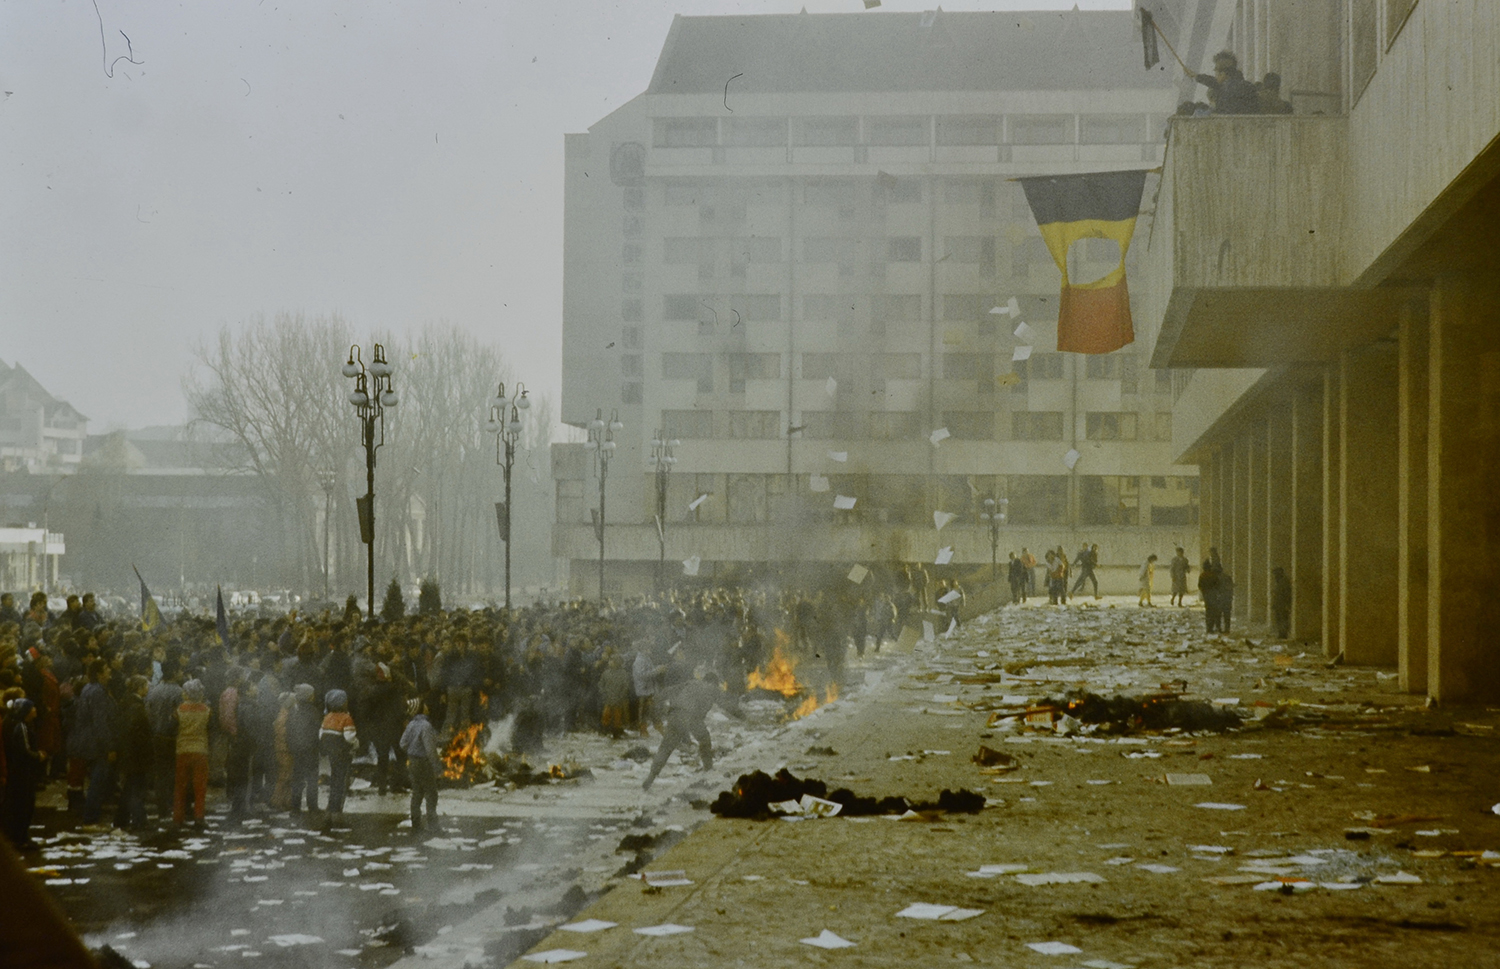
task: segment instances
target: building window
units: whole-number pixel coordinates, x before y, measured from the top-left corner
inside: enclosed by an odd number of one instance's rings
[[[1199,479],[1192,476],[1166,476],[1151,478],[1148,493],[1150,513],[1150,524],[1154,526],[1172,526],[1185,527],[1198,525],[1199,516]]]
[[[782,303],[780,294],[745,294],[728,297],[730,309],[739,313],[741,322],[778,322],[782,320]]]
[[[628,382],[622,384],[621,397],[622,404],[642,404],[643,385],[638,382]]]
[[[936,139],[938,145],[953,146],[975,145],[980,146],[992,146],[1000,144],[999,135],[999,119],[992,116],[939,116],[937,120]]]
[[[842,382],[849,376],[851,360],[849,355],[841,353],[810,353],[802,354],[802,380],[825,380],[831,377]]]
[[[707,311],[707,307],[703,306],[701,298],[695,294],[670,294],[663,296],[663,320],[675,321],[697,320],[704,316],[712,316]]]
[[[1119,357],[1107,355],[1092,355],[1087,357],[1086,374],[1086,379],[1117,379],[1119,375]]]
[[[943,357],[943,379],[956,380],[993,380],[994,358],[991,354],[958,353],[945,353]]]
[[[1015,367],[1025,380],[1062,380],[1064,375],[1064,355],[1060,353],[1042,352],[1034,352],[1028,360],[1016,362]]]
[[[644,190],[639,187],[628,187],[623,189],[623,207],[632,210],[641,210],[644,206]]]
[[[712,410],[663,410],[661,414],[662,428],[665,435],[669,438],[685,439],[694,438],[700,439],[713,437]]]
[[[1133,396],[1139,392],[1140,372],[1138,360],[1135,355],[1131,354],[1120,358],[1120,393]]]
[[[809,237],[803,240],[803,260],[808,263],[852,263],[857,259],[859,250],[859,241],[853,238],[839,237]]]
[[[1007,501],[1007,523],[1015,525],[1048,525],[1065,523],[1067,514],[1068,480],[1066,476],[1036,475],[1011,475],[1006,478]]]
[[[817,179],[805,183],[803,189],[804,204],[811,205],[847,207],[855,204],[857,191],[855,183],[851,180],[829,179]]]
[[[857,437],[857,415],[851,412],[833,411],[809,411],[803,410],[801,414],[802,437],[807,440],[851,440]]]
[[[728,411],[728,436],[732,439],[751,439],[758,440],[777,439],[780,435],[780,412],[774,410],[732,411]]]
[[[625,321],[635,322],[643,320],[643,301],[638,298],[630,298],[621,300],[621,319]]]
[[[871,306],[872,320],[880,324],[891,323],[919,323],[921,319],[920,296],[912,294],[872,296]]]
[[[1157,440],[1170,442],[1172,438],[1172,413],[1168,411],[1156,413],[1155,422],[1155,435]]]
[[[1021,411],[1012,413],[1012,439],[1019,441],[1059,441],[1063,440],[1064,414],[1060,412]]]
[[[734,257],[746,263],[759,264],[774,264],[782,261],[782,240],[778,237],[751,237],[747,239],[737,239],[730,241]]]
[[[629,243],[622,246],[622,259],[625,264],[639,264],[642,260],[642,248],[639,244]]]
[[[698,393],[711,393],[714,387],[711,355],[704,353],[665,353],[662,357],[662,375],[664,380],[696,380]]]
[[[808,146],[852,146],[857,143],[858,123],[857,119],[852,117],[812,117],[798,119],[795,126],[797,144]]]
[[[628,237],[637,237],[642,234],[643,224],[641,217],[634,215],[628,215],[623,219],[622,230],[623,234]]]
[[[643,357],[638,354],[625,354],[620,357],[622,377],[640,379],[644,378]]]
[[[981,183],[973,179],[953,179],[944,181],[943,186],[943,200],[945,204],[974,208],[979,206],[981,202]]]
[[[885,201],[894,204],[913,204],[922,202],[922,184],[919,179],[909,177],[903,178],[891,177],[877,180],[878,191],[883,194]]]
[[[717,124],[714,118],[690,118],[662,118],[654,119],[654,146],[659,148],[698,147],[714,146],[717,141]]]
[[[857,297],[851,295],[809,294],[802,297],[803,321],[839,321],[852,319],[856,315]]]
[[[727,507],[728,521],[736,523],[753,523],[767,520],[767,478],[774,476],[759,474],[732,474],[727,476]]]
[[[695,264],[705,260],[711,261],[713,257],[712,250],[712,241],[696,237],[668,237],[663,239],[663,262],[667,264]]]
[[[995,435],[995,416],[993,411],[945,411],[943,415],[944,423],[953,438],[961,440],[993,440]]]
[[[734,353],[726,355],[731,378],[738,377],[742,379],[779,379],[781,356],[776,353]]]
[[[734,146],[783,147],[787,144],[787,122],[785,118],[730,118],[725,121],[725,144]]]
[[[922,424],[922,415],[915,412],[898,411],[900,412],[872,412],[869,416],[869,435],[871,439],[897,441],[918,439],[925,436]]]
[[[1091,412],[1086,415],[1086,439],[1098,441],[1133,441],[1137,439],[1137,415],[1133,413],[1115,413]]]
[[[922,242],[920,237],[894,237],[887,240],[887,262],[921,262]]]
[[[631,274],[622,275],[622,292],[631,293],[642,291],[643,285],[642,280],[640,276]]]
[[[1155,378],[1155,392],[1158,394],[1171,394],[1173,389],[1173,371],[1170,369],[1158,369],[1153,371]]]
[[[992,296],[977,294],[949,294],[942,297],[942,316],[945,321],[977,321],[986,316],[989,308],[996,304]]]
[[[1076,139],[1074,115],[1069,114],[1051,115],[1013,115],[1008,118],[1009,143],[1027,145],[1062,144],[1073,144]]]
[[[867,143],[876,146],[924,146],[929,144],[928,117],[876,117],[867,119]]]
[[[622,328],[622,336],[621,341],[623,349],[641,349],[643,345],[642,334],[642,328],[638,326],[626,326]]]
[[[1080,520],[1083,526],[1134,526],[1140,523],[1140,497],[1139,478],[1132,476],[1081,476],[1079,480]]]
[[[1143,115],[1085,115],[1080,118],[1080,141],[1084,144],[1120,144],[1139,143],[1147,141],[1147,117]]]
[[[885,353],[871,356],[872,375],[887,380],[894,379],[913,380],[921,378],[921,355],[917,353]]]

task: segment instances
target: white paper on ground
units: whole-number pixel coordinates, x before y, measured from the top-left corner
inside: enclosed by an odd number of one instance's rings
[[[1402,871],[1394,874],[1377,876],[1373,879],[1376,884],[1391,885],[1409,885],[1422,884],[1422,879],[1418,876]]]
[[[619,923],[590,918],[585,920],[560,926],[561,930],[579,933],[591,933],[614,927]]]
[[[704,502],[710,496],[706,493],[700,495],[687,505],[689,511],[696,511]]]
[[[797,800],[787,800],[778,802],[769,802],[767,806],[769,810],[775,813],[789,815],[798,815],[802,813],[803,809],[801,803]]]
[[[936,641],[936,633],[935,628],[930,621],[924,620],[922,624],[923,630],[923,641],[928,642]]]
[[[821,799],[805,793],[798,802],[804,814],[811,817],[832,817],[839,814],[843,805],[837,802]]]
[[[829,397],[835,397],[837,393],[837,380],[832,377],[828,377],[826,383],[825,388],[826,392]]]
[[[852,510],[857,502],[857,498],[849,496],[840,495],[836,495],[834,501],[834,508],[838,510]]]
[[[988,309],[988,314],[993,315],[1010,315],[1010,311],[1008,307],[1000,306],[995,306]]]
[[[1034,336],[1034,330],[1025,321],[1021,321],[1014,329],[1014,335],[1020,339],[1030,341]]]
[[[553,949],[522,956],[523,960],[539,963],[561,963],[575,960],[585,957],[587,953],[575,950],[561,949]]]
[[[935,562],[936,565],[946,565],[951,562],[954,554],[952,547],[944,547],[939,549],[936,555]]]
[[[952,435],[947,427],[941,427],[932,431],[929,436],[929,440],[933,446],[938,446],[943,440],[947,439]]]
[[[692,932],[695,928],[669,923],[634,929],[634,933],[656,937],[661,937],[684,933]]]
[[[848,458],[848,451],[829,451],[827,454],[828,458],[834,462],[843,463],[847,462]]]
[[[1084,962],[1083,965],[1089,969],[1132,969],[1130,965],[1116,963],[1106,960],[1092,960]]]
[[[938,599],[938,603],[947,604],[962,598],[961,593],[956,590],[950,590]]]
[[[809,492],[822,493],[830,490],[830,483],[828,478],[822,475],[812,474],[809,479]]]
[[[1106,880],[1097,874],[1090,872],[1046,872],[1048,873],[1020,874],[1014,876],[1017,881],[1028,886],[1038,886],[1056,884],[1087,883],[1102,883]]]
[[[896,917],[929,920],[935,920],[949,913],[957,910],[957,906],[926,903],[914,903],[896,914]]]
[[[970,873],[981,877],[992,877],[1000,875],[1024,872],[1032,866],[1016,863],[1003,863],[999,864],[982,865],[976,872]]]
[[[1168,773],[1164,775],[1168,786],[1208,786],[1213,783],[1209,775],[1196,773]]]
[[[977,916],[983,914],[984,910],[956,908],[938,917],[940,921],[960,921],[969,919]]]
[[[855,584],[861,584],[869,574],[869,570],[861,565],[855,564],[848,574],[848,579]]]
[[[688,576],[698,576],[699,570],[701,563],[701,557],[696,555],[682,561],[684,574]]]
[[[1027,947],[1039,953],[1049,955],[1075,954],[1081,952],[1081,949],[1066,943],[1054,941],[1045,941],[1047,942],[1027,943]]]
[[[852,947],[855,943],[839,936],[825,928],[818,936],[800,939],[800,943],[826,949],[834,949]]]
[[[1166,874],[1178,872],[1181,869],[1169,865],[1150,863],[1148,864],[1142,864],[1135,866],[1139,869],[1158,874]]]
[[[1012,358],[1013,362],[1018,361],[1024,361],[1028,360],[1032,353],[1033,347],[1030,345],[1021,345],[1014,348]]]
[[[301,934],[287,934],[268,937],[268,941],[284,948],[301,945],[320,944],[325,941],[321,938],[316,936]]]
[[[934,511],[933,516],[935,529],[940,530],[947,524],[954,520],[957,516],[951,513],[940,511]]]
[[[1241,805],[1217,802],[1203,802],[1195,805],[1197,807],[1202,809],[1235,811],[1240,810],[1245,810],[1247,806]]]

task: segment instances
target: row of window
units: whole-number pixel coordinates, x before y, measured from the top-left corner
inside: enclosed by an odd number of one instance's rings
[[[783,260],[783,243],[779,237],[749,237],[744,238],[668,237],[663,240],[662,264],[711,266],[727,258],[734,275],[743,275],[743,267],[752,264],[780,264]],[[854,265],[869,259],[879,263],[920,263],[923,257],[923,239],[919,236],[898,236],[869,239],[841,236],[803,238],[801,264],[840,264],[852,271]],[[1033,262],[1054,263],[1042,239],[1031,235],[1013,243],[1002,237],[984,235],[980,236],[943,236],[942,254],[936,261],[975,266],[994,271],[999,253],[1009,251],[1014,275],[1027,275]],[[1115,240],[1091,238],[1082,240],[1074,247],[1082,261],[1118,264],[1121,254]],[[627,263],[640,263],[646,254],[641,244],[625,243],[621,258]]]
[[[669,181],[662,186],[662,203],[668,207],[698,206],[701,222],[735,221],[744,219],[750,205],[783,207],[787,197],[782,183],[765,183],[750,179],[738,179],[732,182],[695,180]],[[919,204],[925,200],[924,179],[909,176],[899,177],[883,173],[876,178],[818,177],[800,180],[794,189],[796,199],[804,205],[850,207],[863,203],[896,204]],[[998,176],[961,176],[939,178],[935,183],[940,189],[940,203],[978,210],[992,218],[999,213],[1004,198],[1006,212],[1017,218],[1028,218],[1032,211],[1019,184]],[[624,200],[627,211],[644,208],[644,188],[628,189]],[[627,214],[626,219],[639,217]]]
[[[921,379],[921,353],[854,354],[842,352],[806,352],[801,355],[801,379],[851,381],[858,370],[866,367],[874,379]],[[662,379],[709,381],[703,392],[712,392],[713,353],[670,352],[662,354]],[[1091,380],[1121,380],[1136,388],[1139,383],[1139,360],[1134,354],[1086,355],[1084,377]],[[781,379],[781,353],[730,353],[722,355],[731,379]],[[946,353],[942,357],[944,379],[991,381],[996,373],[997,355],[976,353]],[[1035,353],[1017,369],[1025,379],[1062,379],[1064,353]],[[633,353],[622,356],[622,374],[627,377],[644,377],[642,357]],[[1171,390],[1171,371],[1156,371],[1156,391],[1165,393]],[[1007,370],[1013,362],[1005,360]]]
[[[851,519],[930,527],[935,509],[959,516],[956,524],[980,524],[984,498],[1003,499],[1009,525],[1067,525],[1069,521],[1069,475],[830,475],[826,491],[813,492],[808,477],[779,474],[674,473],[668,477],[668,505],[671,523],[757,523],[784,517],[798,519],[819,510],[829,519]],[[1198,480],[1193,477],[1161,476],[1077,476],[1077,523],[1084,526],[1194,526],[1198,519]],[[581,516],[586,482],[578,478],[557,481],[559,520],[572,521]],[[852,512],[833,512],[831,496],[839,493],[860,499]],[[654,479],[643,490],[648,506],[642,510],[647,521],[656,512]],[[709,496],[692,510],[686,506],[701,495]]]
[[[806,440],[913,440],[926,438],[932,430],[921,412],[871,412],[802,410],[796,427],[785,425],[779,410],[690,410],[661,410],[661,426],[669,437],[681,439],[708,439],[713,438],[773,440],[791,435]],[[1164,411],[1146,415],[1128,412],[1086,412],[1085,417],[1085,439],[1093,441],[1171,440],[1171,412]],[[1066,413],[1059,411],[1017,411],[1008,413],[1010,441],[1064,441]],[[955,440],[998,441],[997,430],[1006,422],[1008,414],[991,410],[944,411],[940,419]]]
[[[653,123],[653,145],[662,148],[733,146],[744,147],[829,146],[968,146],[1149,143],[1159,140],[1162,121],[1145,114],[1051,114],[901,116],[741,117],[728,118],[700,117],[656,118]]]

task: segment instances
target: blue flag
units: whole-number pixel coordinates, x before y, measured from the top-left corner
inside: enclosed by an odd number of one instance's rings
[[[229,629],[224,601],[221,587],[216,585],[216,623],[217,631],[221,644],[227,646],[229,639]]]

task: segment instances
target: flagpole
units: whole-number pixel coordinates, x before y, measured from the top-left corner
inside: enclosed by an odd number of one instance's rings
[[[1195,74],[1186,65],[1160,27],[1153,14],[1151,18],[1151,26],[1155,30],[1184,71],[1190,75]]]

